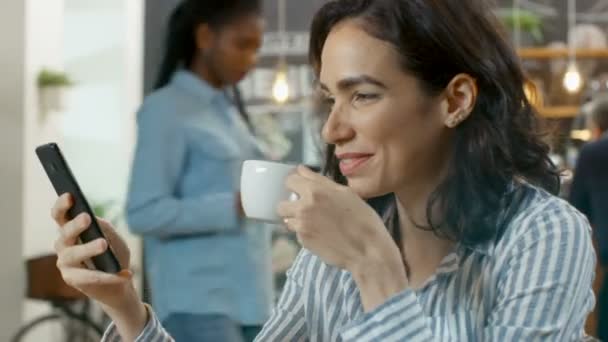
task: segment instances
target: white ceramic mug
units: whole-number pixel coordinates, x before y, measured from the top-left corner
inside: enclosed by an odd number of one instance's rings
[[[294,170],[296,166],[274,162],[254,160],[248,160],[243,163],[241,175],[241,202],[245,213],[248,218],[269,222],[277,223],[282,220],[276,213],[278,204],[284,200],[294,199],[295,195],[285,188],[285,178]]]

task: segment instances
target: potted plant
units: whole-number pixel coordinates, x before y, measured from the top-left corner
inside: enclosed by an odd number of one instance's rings
[[[59,71],[44,69],[39,72],[38,78],[39,98],[42,112],[47,113],[50,111],[62,111],[65,107],[65,93],[66,89],[74,84],[73,82],[66,73]]]
[[[522,34],[521,37],[521,42],[522,46],[531,46],[540,44],[543,40],[542,24],[542,18],[538,15],[530,11],[522,9],[513,8],[499,11],[498,15],[502,22],[510,31],[514,31],[518,24]]]
[[[116,201],[111,200],[103,201],[99,201],[93,200],[90,205],[93,212],[95,216],[104,218],[114,225],[116,227],[118,226],[122,217],[122,212],[121,208],[117,205]]]

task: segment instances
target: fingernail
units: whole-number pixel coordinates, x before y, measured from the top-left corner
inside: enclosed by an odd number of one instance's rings
[[[97,241],[99,241],[98,244],[101,250],[104,251],[105,251],[108,245],[106,240],[102,238]]]
[[[116,274],[122,277],[129,278],[131,278],[133,274],[131,270],[127,269],[123,269],[118,273]]]

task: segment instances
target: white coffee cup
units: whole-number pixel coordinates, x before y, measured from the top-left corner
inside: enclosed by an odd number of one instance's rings
[[[281,218],[277,214],[277,207],[280,202],[285,200],[294,199],[295,195],[285,187],[285,178],[294,170],[296,166],[274,162],[254,160],[248,160],[243,163],[241,175],[241,202],[245,213],[248,218],[275,223],[280,222]]]

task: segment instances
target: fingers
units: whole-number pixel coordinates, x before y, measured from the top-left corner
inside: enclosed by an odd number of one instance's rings
[[[303,165],[299,165],[296,170],[298,174],[306,178],[311,180],[324,181],[328,180],[326,177],[320,174],[313,171],[307,167]]]
[[[122,240],[116,230],[110,222],[105,219],[100,217],[96,217],[96,219],[102,232],[105,237],[110,243],[111,246],[114,246],[113,242],[115,241]]]
[[[289,175],[286,179],[286,187],[294,192],[299,193],[309,188],[318,187],[332,187],[337,185],[334,181],[322,175],[311,170],[305,166],[301,165],[296,168],[296,172]]]
[[[96,215],[96,219],[99,224],[100,227],[104,233],[106,232],[113,233],[114,231],[114,229],[111,223],[107,220],[101,217],[97,216]]]
[[[285,181],[285,187],[295,194],[289,200],[280,202],[277,208],[277,214],[284,218],[297,216],[296,213],[307,206],[307,205],[316,201],[320,198],[325,197],[325,193],[334,189],[338,185],[326,178],[312,171],[304,166],[300,166],[295,173],[290,174]]]
[[[62,277],[68,284],[79,289],[94,285],[116,285],[125,283],[131,281],[132,273],[128,271],[122,271],[117,274],[113,274],[109,273],[81,268],[64,268],[62,271]]]
[[[103,239],[96,239],[96,240],[83,244],[75,245],[68,248],[64,248],[62,251],[58,252],[58,257],[57,264],[58,268],[74,267],[78,267],[80,268],[85,261],[90,259],[105,252],[108,247],[108,243]]]
[[[299,228],[301,227],[300,220],[300,219],[293,217],[287,217],[289,218],[285,218],[283,222],[287,230],[292,232],[297,233]]]
[[[301,165],[296,168],[297,173],[304,178],[322,186],[336,186],[337,184],[331,179],[327,177],[320,173],[315,172],[303,165]]]
[[[297,240],[300,245],[304,247],[308,247],[308,242],[312,234],[304,228],[304,223],[301,219],[297,218],[286,218],[284,221],[284,225],[288,231],[294,233]]]
[[[297,194],[301,197],[310,189],[315,186],[315,181],[307,178],[303,176],[298,173],[293,173],[286,177],[285,182],[285,186],[288,190],[292,191]]]
[[[74,219],[62,225],[62,227],[60,230],[60,237],[55,246],[57,252],[60,252],[63,248],[68,247],[74,245],[77,241],[80,234],[90,226],[91,220],[90,216],[85,213],[81,213]]]
[[[286,218],[292,218],[296,216],[298,205],[298,201],[283,201],[278,204],[277,209],[276,211],[278,216],[285,219]]]
[[[102,218],[97,217],[97,220],[102,231],[108,243],[110,248],[117,258],[120,264],[123,269],[127,269],[130,264],[130,251],[127,245],[110,223],[106,220]]]
[[[59,226],[62,226],[69,221],[66,216],[67,212],[71,207],[73,205],[71,195],[66,193],[59,197],[55,202],[52,208],[51,213],[52,218],[56,221]]]

